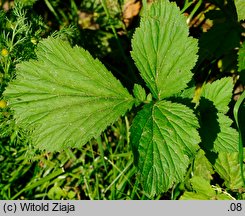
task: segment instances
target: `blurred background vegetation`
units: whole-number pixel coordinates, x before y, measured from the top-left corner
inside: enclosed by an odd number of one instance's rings
[[[139,24],[142,2],[138,0],[68,0],[64,1],[58,0],[28,0],[8,1],[0,0],[0,138],[0,199],[149,199],[144,193],[138,180],[136,170],[133,165],[133,158],[129,143],[129,129],[134,113],[122,118],[102,134],[100,139],[91,141],[81,149],[67,149],[59,153],[51,153],[36,150],[28,141],[28,135],[15,123],[12,114],[2,96],[4,90],[9,81],[14,78],[16,65],[20,62],[35,58],[35,49],[37,44],[41,39],[49,36],[60,37],[74,45],[78,45],[88,50],[94,57],[99,58],[112,73],[131,91],[134,83],[144,84],[130,56],[131,44],[131,39],[135,29]],[[239,77],[237,71],[237,52],[244,38],[244,23],[238,21],[235,7],[233,1],[229,0],[177,0],[175,1],[187,18],[191,36],[199,39],[199,59],[196,66],[193,70],[195,83],[197,87],[203,83],[227,76],[231,76],[235,79],[234,97],[231,103],[231,108],[244,88],[244,77]],[[186,188],[178,187],[178,191],[174,189],[160,195],[154,199],[178,199]]]

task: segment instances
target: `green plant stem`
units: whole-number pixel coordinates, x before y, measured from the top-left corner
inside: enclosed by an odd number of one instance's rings
[[[107,7],[106,0],[101,0],[102,5],[104,10],[106,14],[106,16],[109,21],[110,26],[111,28],[117,44],[123,59],[127,65],[131,75],[132,75],[135,81],[137,80],[137,78],[133,69],[130,62],[129,61],[126,55],[120,42],[119,43],[119,38],[116,31],[115,27],[111,24],[110,19],[111,21],[111,17],[109,11]]]
[[[125,116],[125,120],[126,132],[127,143],[129,146],[130,142],[130,126],[127,116]]]
[[[86,178],[86,176],[84,176],[84,182],[86,186],[87,192],[90,199],[91,200],[93,200],[93,196],[91,195],[92,193],[90,187]]]
[[[243,169],[243,143],[241,129],[239,125],[239,118],[238,120],[239,114],[239,109],[241,106],[245,98],[245,91],[244,91],[237,101],[234,107],[233,112],[236,124],[238,129],[239,135],[239,160],[241,172],[241,176],[243,181],[244,186],[245,184],[245,179]]]
[[[95,161],[94,151],[93,150],[93,146],[91,141],[89,141],[90,149],[91,149],[91,153],[93,161]]]
[[[193,1],[189,2],[190,1],[186,0],[184,6],[181,11],[181,13],[185,12],[193,3]]]
[[[188,25],[194,15],[201,5],[202,4],[202,0],[199,0],[197,4],[196,4],[194,8],[190,14],[187,20],[187,23]]]
[[[130,181],[124,174],[129,168],[133,163],[133,159],[131,158],[127,165],[122,171],[111,161],[107,158],[105,156],[106,161],[107,159],[108,161],[115,169],[116,170],[120,173],[119,174],[118,176],[114,178],[113,182],[105,189],[104,193],[106,193],[115,183],[121,176],[124,176],[131,186],[133,185],[130,182]]]
[[[47,0],[45,0],[45,2],[50,11],[51,11],[57,20],[59,23],[60,21],[59,16],[58,15],[54,9],[51,3]]]
[[[138,188],[139,190],[140,181],[137,177],[136,180],[134,184],[133,189],[130,195],[130,198],[132,201],[137,193]]]
[[[71,4],[72,14],[72,19],[74,19],[77,23],[78,19],[78,15],[77,17],[78,10],[77,6],[74,0],[71,0]]]
[[[104,167],[107,173],[107,170],[108,172],[104,157],[104,152],[103,145],[100,135],[97,139],[97,141],[99,149],[100,155],[102,159]]]

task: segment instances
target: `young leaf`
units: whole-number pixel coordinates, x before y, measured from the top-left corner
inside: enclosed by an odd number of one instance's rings
[[[226,78],[223,78],[212,83],[210,83],[206,84],[202,92],[202,96],[209,100],[213,102],[218,111],[223,113],[227,113],[228,109],[229,109],[228,105],[232,97],[233,84],[231,76]]]
[[[232,189],[239,189],[243,187],[244,187],[243,183],[239,161],[238,152],[231,153],[221,152],[218,154],[218,158],[215,161],[214,167],[217,173],[225,180],[225,184],[227,188]],[[245,170],[244,168],[244,172],[245,174]]]
[[[135,97],[139,104],[144,101],[146,100],[146,93],[144,89],[141,85],[137,84],[135,84],[134,87],[133,92]]]
[[[131,107],[134,102],[132,97],[116,78],[105,68],[101,62],[93,58],[88,52],[81,48],[77,47],[71,48],[69,44],[58,39],[49,38],[40,43],[38,47],[37,56],[38,61],[25,62],[18,65],[17,73],[17,77],[9,86],[4,93],[9,102],[10,106],[14,109],[16,121],[24,127],[34,130],[31,137],[34,144],[41,148],[45,148],[49,150],[60,150],[69,147],[80,147],[92,138],[99,136],[102,131],[110,124],[116,121],[119,116],[124,114]]]
[[[167,190],[172,186],[173,182],[178,182],[182,180],[185,174],[186,169],[189,164],[190,160],[196,152],[200,139],[197,131],[198,123],[196,117],[190,109],[183,105],[176,103],[172,103],[168,101],[161,101],[154,104],[146,104],[143,108],[136,116],[131,127],[131,143],[135,159],[135,163],[141,175],[144,189],[150,196],[154,196],[154,195]]]
[[[140,27],[135,32],[132,42],[132,50],[131,54],[139,70],[142,77],[151,91],[154,98],[160,99],[171,96],[187,87],[187,83],[191,80],[192,74],[190,70],[194,67],[197,58],[196,54],[198,50],[197,44],[197,40],[188,36],[188,27],[186,23],[186,18],[180,12],[175,3],[171,3],[166,0],[162,1],[153,2],[148,11],[146,8],[141,20]]]

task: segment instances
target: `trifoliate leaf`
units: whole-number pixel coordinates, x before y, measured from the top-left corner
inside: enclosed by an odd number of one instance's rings
[[[229,108],[228,105],[232,97],[233,84],[231,76],[226,78],[223,78],[212,83],[210,83],[206,84],[202,91],[202,96],[211,101],[212,101],[219,112],[225,113],[227,112]]]
[[[110,124],[116,121],[119,116],[124,114],[132,105],[134,100],[128,92],[121,84],[103,65],[100,61],[93,59],[91,55],[83,49],[78,47],[71,48],[69,44],[58,39],[49,38],[39,44],[37,54],[37,61],[32,60],[18,65],[17,73],[17,77],[9,86],[4,93],[9,102],[10,106],[14,109],[16,121],[25,127],[30,128],[33,132],[31,137],[34,144],[41,148],[45,148],[49,150],[61,150],[67,147],[80,147],[92,138],[99,136],[102,131]]]
[[[197,119],[191,110],[185,106],[180,104],[167,101],[161,101],[154,104],[146,104],[143,108],[136,116],[131,127],[131,143],[135,159],[135,163],[141,175],[144,189],[150,196],[154,196],[154,195],[167,190],[172,186],[173,182],[178,182],[183,180],[187,167],[189,164],[190,160],[196,152],[200,139],[197,131],[198,125]]]
[[[142,102],[146,100],[146,93],[144,89],[141,85],[137,84],[135,84],[134,87],[133,92],[135,97],[138,102],[138,103]]]
[[[193,192],[185,192],[180,198],[180,200],[231,200],[232,198],[230,195],[222,193],[222,189],[215,188],[210,185],[209,181],[203,178],[198,176],[194,176],[191,180],[192,188],[193,188]]]
[[[215,161],[214,167],[216,171],[221,177],[221,178],[225,180],[225,182],[224,182],[227,188],[232,189],[239,189],[243,187],[244,187],[242,178],[240,165],[239,160],[238,152],[231,153],[221,152],[218,154],[218,158]],[[245,168],[244,170],[244,175],[245,173]]]
[[[245,20],[245,1],[243,0],[234,0],[234,1],[236,8],[238,17],[238,21],[243,20]]]
[[[188,27],[186,23],[186,18],[181,13],[175,3],[171,3],[165,0],[163,1],[158,1],[151,4],[150,8],[147,8],[141,19],[140,27],[136,29],[132,42],[132,56],[139,70],[142,77],[151,91],[154,98],[160,99],[171,96],[177,93],[187,87],[187,83],[191,80],[192,74],[190,70],[194,67],[197,58],[196,54],[198,50],[197,44],[197,40],[188,36]]]

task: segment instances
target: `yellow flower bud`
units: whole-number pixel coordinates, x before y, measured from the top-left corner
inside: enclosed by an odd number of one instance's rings
[[[37,44],[37,40],[35,38],[31,38],[31,42],[35,45]]]
[[[4,57],[8,56],[9,53],[7,49],[6,50],[5,48],[1,50],[1,55]]]
[[[7,105],[6,101],[2,100],[0,100],[0,108],[5,108]]]

